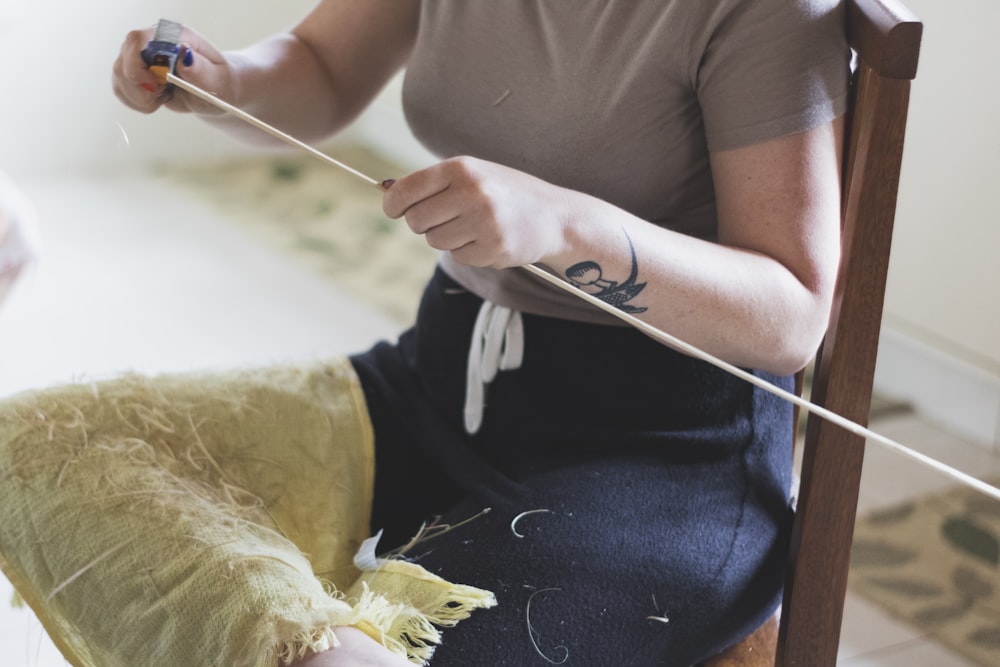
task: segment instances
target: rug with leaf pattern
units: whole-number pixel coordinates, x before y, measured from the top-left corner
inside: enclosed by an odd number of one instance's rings
[[[853,591],[867,598],[979,664],[994,666],[1000,665],[1000,503],[972,490],[962,488],[871,513],[860,518],[856,525],[851,565],[850,585]]]
[[[306,154],[264,154],[263,156],[201,165],[161,165],[157,170],[158,176],[182,188],[187,196],[203,200],[227,220],[236,222],[280,252],[288,252],[291,258],[330,279],[333,283],[404,323],[412,322],[423,287],[433,270],[437,254],[400,221],[388,219],[381,210],[381,192],[374,186]],[[378,180],[397,177],[407,171],[362,145],[338,145],[325,151],[340,161]]]

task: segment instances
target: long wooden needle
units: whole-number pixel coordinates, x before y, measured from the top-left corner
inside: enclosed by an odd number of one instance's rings
[[[268,134],[288,144],[298,148],[329,164],[347,172],[369,184],[384,190],[385,186],[382,182],[368,176],[282,131],[266,123],[172,73],[168,73],[166,77],[168,83],[176,86],[194,95],[254,126]]]
[[[825,408],[774,385],[740,368],[722,360],[651,325],[646,322],[599,299],[536,265],[530,264],[520,268],[614,316],[670,347],[710,364],[789,402],[852,433],[873,441],[936,470],[993,498],[1000,501],[1000,490],[974,477],[934,459]],[[327,163],[351,174],[369,184],[384,190],[388,188],[388,181],[379,181],[323,153],[173,74],[168,73],[167,81],[256,127],[286,143],[301,149]]]

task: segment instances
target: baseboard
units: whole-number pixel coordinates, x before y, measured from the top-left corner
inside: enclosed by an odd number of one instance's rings
[[[883,327],[875,376],[875,391],[891,398],[908,402],[922,415],[968,441],[1000,455],[1000,377],[889,327]]]

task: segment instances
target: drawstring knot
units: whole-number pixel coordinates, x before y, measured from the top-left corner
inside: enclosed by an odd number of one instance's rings
[[[466,430],[470,435],[478,432],[482,422],[485,403],[485,386],[495,378],[499,370],[514,370],[521,366],[524,347],[523,321],[520,312],[484,300],[479,311],[473,331],[469,353],[464,421]]]

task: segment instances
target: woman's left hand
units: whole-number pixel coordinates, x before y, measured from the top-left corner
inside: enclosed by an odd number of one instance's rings
[[[494,163],[470,157],[456,157],[413,173],[392,184],[384,194],[383,210],[392,219],[403,217],[413,232],[423,235],[430,247],[451,253],[456,261],[472,266],[504,268],[534,263],[565,250],[570,192],[522,172]]]

